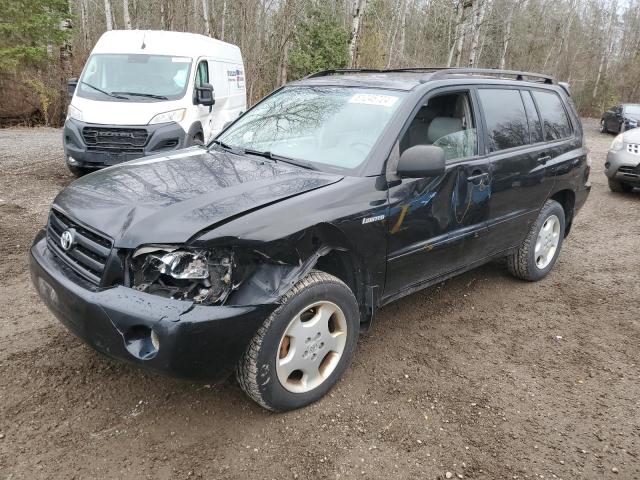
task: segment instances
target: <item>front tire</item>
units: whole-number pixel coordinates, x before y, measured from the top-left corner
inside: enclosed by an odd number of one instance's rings
[[[356,299],[349,287],[337,278],[324,272],[313,271],[295,284],[280,301],[280,305],[265,321],[252,340],[236,368],[236,379],[246,394],[264,408],[275,411],[287,411],[307,406],[324,396],[339,379],[349,364],[355,349],[359,333],[360,314]]]
[[[609,187],[612,192],[619,193],[628,193],[632,191],[633,187],[630,185],[614,180],[609,179],[608,182]]]
[[[557,202],[553,200],[547,200],[543,206],[536,221],[531,227],[524,240],[515,253],[508,257],[508,268],[510,273],[516,277],[528,281],[538,281],[545,277],[554,266],[560,252],[563,242],[565,230],[565,216],[563,207]]]

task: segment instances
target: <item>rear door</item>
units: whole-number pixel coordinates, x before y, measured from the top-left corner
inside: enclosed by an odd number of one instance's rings
[[[552,189],[554,172],[546,166],[557,152],[545,142],[543,128],[537,107],[529,90],[512,87],[491,86],[479,88],[478,92],[485,126],[484,134],[486,147],[492,171],[487,244],[487,253],[493,255],[519,244]]]
[[[446,173],[437,178],[403,179],[389,189],[388,242],[388,256],[385,298],[417,288],[422,284],[465,267],[482,256],[482,239],[486,232],[490,177],[489,165],[485,156],[478,154],[480,147],[477,132],[477,104],[472,89],[458,87],[439,90],[429,95],[405,128],[398,144],[398,154],[414,145],[438,145],[446,151]]]

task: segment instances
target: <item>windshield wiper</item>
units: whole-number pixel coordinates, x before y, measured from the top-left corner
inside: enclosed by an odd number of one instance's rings
[[[100,88],[86,82],[82,81],[81,84],[85,85],[99,92],[111,97],[120,99],[129,100],[129,98],[117,94],[113,92],[109,92],[101,89]]]
[[[112,92],[115,94],[119,94],[133,96],[137,96],[156,99],[161,100],[168,100],[168,97],[161,95],[150,94],[146,93],[132,92],[126,92],[122,91],[124,92]]]
[[[243,154],[244,150],[237,147],[236,147],[229,145],[222,141],[217,139],[215,139],[210,142],[217,145],[223,149],[232,153],[237,154]]]
[[[288,157],[275,154],[269,151],[261,151],[245,148],[244,153],[263,157],[271,160],[275,162],[280,161],[303,168],[311,170],[316,170],[318,169],[306,162],[295,159]]]

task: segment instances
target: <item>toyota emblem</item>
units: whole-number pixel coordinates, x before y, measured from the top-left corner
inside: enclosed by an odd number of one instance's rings
[[[62,234],[60,238],[60,243],[63,250],[68,251],[74,246],[75,240],[75,231],[72,229],[66,229]]]

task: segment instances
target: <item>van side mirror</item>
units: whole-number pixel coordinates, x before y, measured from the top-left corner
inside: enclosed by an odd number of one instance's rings
[[[196,104],[207,106],[212,106],[215,104],[214,91],[213,85],[205,83],[195,89],[196,91]]]
[[[73,97],[74,94],[78,83],[78,78],[69,78],[67,81],[67,94],[69,98]]]
[[[445,152],[441,147],[430,145],[416,145],[405,150],[401,155],[398,162],[397,171],[398,176],[405,178],[419,178],[439,176],[445,172]]]

